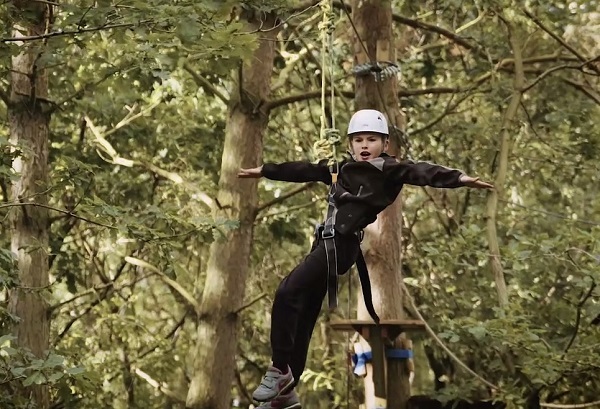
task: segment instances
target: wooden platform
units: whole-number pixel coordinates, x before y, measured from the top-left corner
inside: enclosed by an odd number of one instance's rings
[[[381,320],[379,324],[380,327],[388,329],[395,329],[401,332],[420,331],[425,331],[425,324],[423,321],[415,320]],[[354,331],[361,332],[364,327],[373,328],[377,326],[372,320],[340,320],[336,321],[332,321],[329,326],[338,331]]]
[[[338,331],[356,331],[371,345],[373,379],[375,396],[383,398],[386,396],[386,377],[385,373],[386,363],[386,348],[394,347],[396,338],[402,333],[420,331],[425,331],[425,322],[417,320],[399,320],[381,320],[378,326],[373,320],[340,320],[330,322],[331,328]]]
[[[374,332],[379,332],[382,338],[394,339],[401,333],[423,331],[425,331],[425,324],[423,321],[415,320],[381,320],[378,327],[373,320],[339,320],[330,322],[330,326],[337,331],[355,331],[368,340],[374,335]]]

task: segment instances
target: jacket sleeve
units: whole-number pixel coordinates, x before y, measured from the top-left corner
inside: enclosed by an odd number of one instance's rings
[[[407,184],[419,186],[430,186],[438,188],[457,188],[465,185],[458,179],[464,174],[462,171],[427,162],[423,162],[401,161],[389,168],[391,173],[390,177],[395,184]]]
[[[278,164],[270,163],[265,163],[263,166],[262,173],[264,177],[272,180],[292,182],[322,182],[326,184],[331,184],[331,176],[329,167],[327,164],[327,160],[322,160],[315,164],[304,161],[287,162]]]

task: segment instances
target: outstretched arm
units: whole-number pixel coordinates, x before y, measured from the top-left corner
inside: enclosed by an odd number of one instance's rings
[[[301,182],[322,182],[326,184],[331,184],[331,177],[327,161],[323,160],[316,164],[304,161],[288,162],[279,164],[267,163],[257,168],[245,169],[240,169],[237,177],[244,178],[256,178],[265,177],[272,180],[303,183]]]
[[[440,188],[456,188],[465,186],[475,188],[493,189],[493,185],[467,175],[462,172],[462,171],[427,162],[421,162],[403,161],[391,167],[392,178],[396,183],[420,186],[430,186]]]

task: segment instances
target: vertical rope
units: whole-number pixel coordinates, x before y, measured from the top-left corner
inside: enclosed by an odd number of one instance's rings
[[[331,130],[336,132],[336,122],[335,99],[335,87],[333,82],[334,74],[334,39],[333,32],[334,28],[332,23],[330,32],[328,33],[329,45],[329,68],[330,90],[330,100],[331,122]],[[337,140],[333,141],[330,140],[332,146],[333,156],[334,160],[337,160],[337,155],[336,148]],[[330,10],[332,10],[333,0],[330,0]],[[331,137],[336,137],[332,133]]]
[[[336,144],[340,141],[338,130],[336,128],[335,93],[333,81],[334,73],[334,40],[333,35],[334,27],[333,0],[322,0],[320,4],[322,16],[322,20],[319,24],[320,35],[321,39],[321,103],[320,126],[320,137],[313,148],[317,157],[323,157],[331,159],[330,165],[336,164],[337,156]],[[331,120],[331,127],[328,127],[327,120],[327,97],[330,97],[329,105]],[[331,94],[327,95],[327,85],[329,79],[330,93]],[[337,174],[337,167],[335,173]]]
[[[326,74],[327,59],[328,55],[327,50],[330,35],[329,34],[331,3],[327,0],[323,0],[320,5],[322,14],[322,21],[319,26],[321,39],[321,96],[320,137],[325,139],[327,126],[326,123],[326,87],[327,83]]]
[[[352,344],[350,332],[347,332],[347,358],[348,360],[346,364],[347,377],[346,378],[346,409],[350,409],[350,394],[352,375],[350,369],[351,365],[352,349]],[[351,319],[352,288],[352,275],[348,273],[348,296],[347,315],[347,319]]]
[[[332,185],[337,182],[338,165],[337,160],[337,152],[336,145],[340,140],[338,131],[336,127],[335,90],[333,81],[334,75],[334,38],[333,33],[334,29],[333,14],[333,0],[322,0],[320,4],[322,15],[322,20],[319,25],[321,40],[321,104],[320,127],[320,137],[314,147],[315,153],[320,157],[322,156],[330,158],[330,163],[332,166]],[[350,409],[350,389],[351,377],[350,366],[351,338],[349,332],[347,336],[346,389],[346,409]],[[329,76],[330,95],[329,93],[330,103],[331,127],[327,127],[327,76]],[[350,318],[351,304],[351,279],[349,273],[348,318]]]

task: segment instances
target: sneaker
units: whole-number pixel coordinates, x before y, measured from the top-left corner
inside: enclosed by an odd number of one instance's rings
[[[253,393],[253,399],[259,402],[266,402],[271,400],[288,391],[292,388],[294,381],[293,376],[289,367],[287,373],[283,374],[278,368],[270,367],[267,371],[261,383]]]
[[[282,394],[270,401],[262,403],[257,409],[263,408],[264,409],[300,409],[301,405],[295,390],[293,390],[286,394]]]

